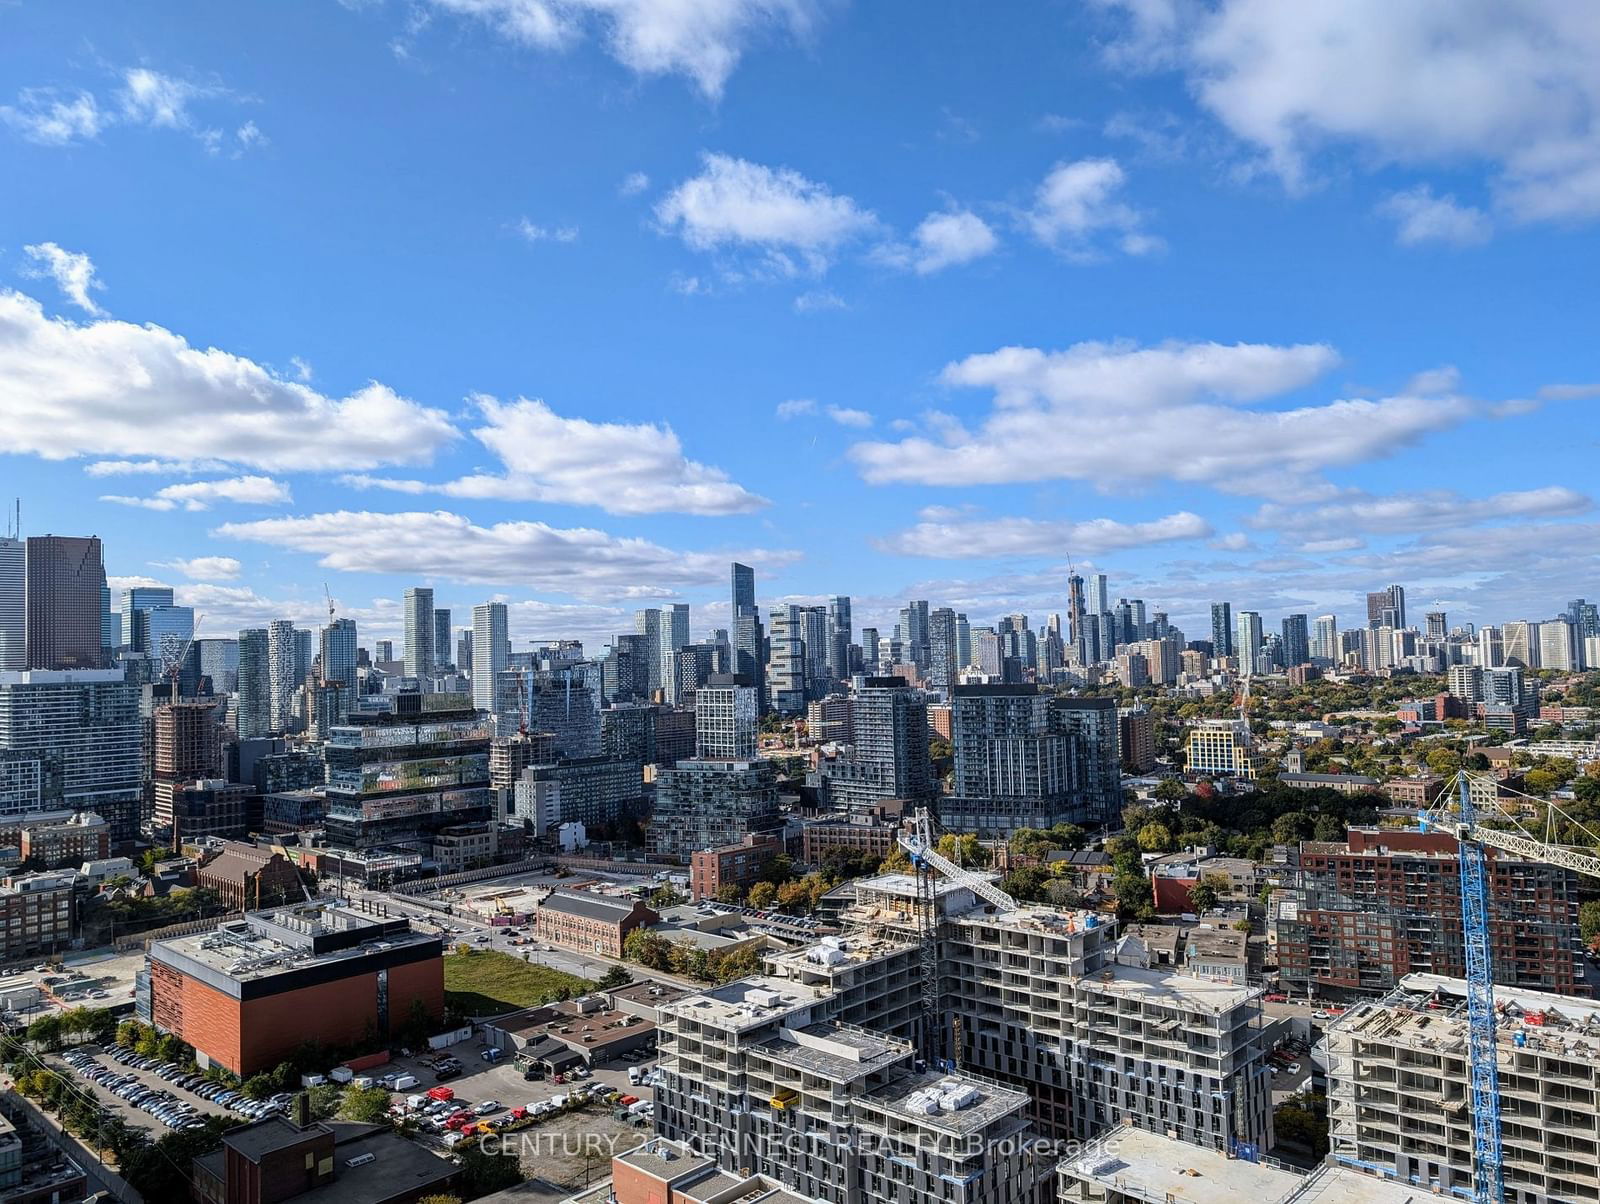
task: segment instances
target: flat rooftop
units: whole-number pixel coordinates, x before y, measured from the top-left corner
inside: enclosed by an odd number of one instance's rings
[[[1211,980],[1167,968],[1144,969],[1139,967],[1116,965],[1081,979],[1082,986],[1114,996],[1155,1006],[1178,1006],[1192,1010],[1220,1013],[1231,1010],[1261,995],[1259,988],[1241,986],[1232,982]]]
[[[660,1016],[676,1016],[734,1031],[758,1026],[810,1008],[827,996],[824,991],[786,979],[761,976],[743,979],[697,993],[658,1008]]]
[[[658,1139],[650,1139],[643,1144],[616,1157],[617,1161],[662,1178],[674,1178],[715,1167],[715,1160],[695,1153],[685,1144]]]
[[[331,965],[397,949],[443,950],[439,936],[411,930],[408,920],[327,907],[311,909],[304,907],[257,913],[221,925],[210,931],[157,942],[151,946],[152,956],[192,972],[197,967],[206,974],[240,983],[257,981],[310,967]]]
[[[827,937],[817,943],[801,948],[767,955],[768,962],[775,965],[795,964],[818,970],[828,966],[863,964],[915,947],[912,942],[891,937],[851,934],[847,936]]]
[[[1103,1134],[1086,1153],[1058,1164],[1059,1174],[1112,1192],[1161,1204],[1239,1204],[1240,1200],[1260,1204],[1277,1204],[1303,1185],[1303,1177],[1295,1172],[1227,1157],[1222,1153],[1132,1126],[1120,1126]]]
[[[931,1071],[920,1074],[907,1074],[864,1097],[888,1111],[919,1126],[936,1128],[959,1137],[982,1133],[997,1121],[1022,1114],[1031,1104],[1028,1095],[964,1075],[947,1075]],[[940,1110],[928,1115],[912,1106],[912,1097],[920,1092],[937,1091],[940,1085],[953,1078],[959,1080],[961,1086],[975,1088],[978,1094],[973,1102],[955,1111]]]
[[[1304,1179],[1295,1192],[1281,1200],[1277,1204],[1421,1204],[1442,1199],[1459,1200],[1457,1196],[1434,1192],[1418,1186],[1369,1174],[1352,1168],[1335,1164],[1323,1164]]]
[[[908,1045],[859,1030],[848,1029],[832,1023],[818,1023],[796,1030],[788,1030],[756,1047],[777,1062],[793,1066],[835,1082],[848,1082],[890,1067],[903,1060],[910,1051]]]

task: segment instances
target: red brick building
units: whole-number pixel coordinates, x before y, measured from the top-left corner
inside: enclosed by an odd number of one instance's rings
[[[621,957],[624,942],[635,929],[659,922],[660,915],[642,902],[631,898],[621,898],[582,891],[571,891],[556,889],[540,904],[536,918],[536,929],[540,938],[558,946],[615,957]]]
[[[228,843],[223,852],[198,868],[195,875],[196,885],[215,890],[224,904],[231,910],[257,910],[303,898],[300,878],[294,865],[277,849],[240,843]]]
[[[413,932],[406,920],[306,903],[300,907],[253,914],[205,933],[158,942],[150,947],[147,983],[141,985],[141,1010],[148,998],[148,1016],[159,1029],[175,1034],[194,1047],[203,1065],[219,1065],[243,1077],[273,1067],[306,1041],[350,1047],[374,1036],[382,1043],[409,1024],[418,1008],[436,1022],[443,1014],[443,951],[439,937]]]
[[[765,867],[772,857],[783,851],[783,841],[778,834],[764,832],[747,834],[743,842],[712,849],[696,851],[691,856],[691,896],[693,900],[714,899],[722,887],[732,885],[744,890],[758,880]]]
[[[1346,842],[1303,842],[1290,860],[1290,897],[1296,906],[1275,920],[1281,983],[1290,992],[1339,998],[1386,993],[1408,972],[1466,977],[1460,906],[1458,849],[1454,838],[1443,833],[1351,828]],[[1544,863],[1520,861],[1490,848],[1491,956],[1495,980],[1499,985],[1583,996],[1592,994],[1584,973],[1578,924],[1578,882],[1570,871]]]

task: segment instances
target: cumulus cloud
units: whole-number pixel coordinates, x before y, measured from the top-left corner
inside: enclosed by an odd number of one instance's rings
[[[1352,0],[1286,5],[1274,0],[1222,0],[1209,6],[1168,0],[1099,0],[1126,16],[1126,36],[1111,52],[1120,63],[1183,71],[1201,104],[1234,134],[1256,148],[1292,189],[1307,185],[1316,153],[1329,145],[1355,148],[1370,162],[1425,167],[1475,161],[1488,166],[1498,205],[1520,220],[1592,218],[1600,214],[1600,78],[1600,14],[1593,6],[1554,0],[1511,0],[1495,3],[1420,0],[1398,5],[1381,0]]]
[[[1396,222],[1396,239],[1402,245],[1416,245],[1433,241],[1456,245],[1470,245],[1485,242],[1492,234],[1492,224],[1487,214],[1475,207],[1460,205],[1452,195],[1436,196],[1426,184],[1388,196],[1378,207],[1378,213]]]
[[[1449,490],[1402,493],[1381,496],[1359,493],[1322,505],[1299,508],[1267,503],[1249,520],[1252,526],[1288,534],[1405,532],[1452,527],[1462,527],[1501,520],[1522,520],[1584,514],[1593,508],[1593,499],[1565,486],[1548,486],[1529,490],[1504,492],[1483,498],[1468,498]]]
[[[223,556],[204,556],[158,563],[157,567],[170,568],[195,581],[224,581],[236,579],[242,570],[241,562],[233,557]]]
[[[484,421],[472,434],[499,458],[505,468],[502,474],[480,473],[441,484],[358,475],[345,478],[352,484],[415,494],[438,493],[453,497],[530,501],[596,506],[614,514],[680,513],[718,515],[749,512],[767,505],[766,500],[731,480],[724,471],[688,458],[676,433],[669,426],[646,423],[608,423],[560,416],[541,400],[518,399],[507,404],[481,394],[473,398]]]
[[[1183,540],[1205,539],[1214,533],[1211,524],[1197,514],[1185,511],[1148,521],[1131,523],[1105,518],[1081,521],[1042,520],[1019,517],[983,518],[926,517],[914,527],[876,541],[881,551],[928,558],[961,559],[1018,556],[1058,557],[1095,555],[1117,550]]]
[[[547,50],[564,50],[580,40],[592,26],[599,26],[610,55],[640,75],[682,75],[691,79],[706,98],[718,98],[746,48],[766,33],[774,31],[804,37],[819,17],[823,6],[814,0],[647,0],[427,0],[435,9],[477,19],[507,42]]]
[[[654,592],[683,587],[725,584],[729,560],[769,567],[791,563],[799,553],[759,549],[732,549],[713,552],[680,551],[639,538],[621,538],[593,528],[558,529],[542,522],[510,521],[484,526],[447,511],[386,513],[343,511],[224,524],[213,533],[219,537],[251,541],[316,556],[323,569],[368,573],[402,573],[412,577],[439,577],[454,582],[519,586],[587,598],[620,596],[626,590],[644,588]]]
[[[992,254],[999,247],[999,240],[991,227],[982,218],[966,209],[927,215],[912,233],[909,242],[885,244],[876,251],[875,258],[889,266],[928,275],[952,266],[968,263]]]
[[[343,398],[332,398],[249,359],[216,348],[196,349],[179,335],[153,324],[139,325],[107,319],[81,323],[46,316],[36,299],[0,288],[0,380],[5,380],[6,449],[58,460],[82,455],[121,458],[153,457],[166,461],[216,460],[268,470],[362,469],[387,464],[423,463],[457,435],[444,412],[417,404],[376,381]]]
[[[1127,254],[1137,256],[1162,250],[1163,240],[1143,230],[1143,215],[1120,198],[1127,176],[1116,160],[1109,158],[1092,158],[1056,164],[1038,188],[1032,206],[1024,216],[1025,224],[1039,242],[1073,258],[1091,258],[1102,253],[1108,241]]]
[[[1408,395],[1335,401],[1274,409],[1242,405],[1280,396],[1315,381],[1337,362],[1336,352],[1324,345],[1173,343],[1145,348],[1127,344],[1084,343],[1059,352],[1014,346],[952,363],[941,374],[946,385],[991,390],[994,406],[975,428],[946,413],[924,415],[924,431],[897,442],[859,442],[849,452],[865,479],[873,483],[988,484],[1079,478],[1105,485],[1167,478],[1274,497],[1325,491],[1320,470],[1388,455],[1428,434],[1485,412],[1484,407],[1463,397]],[[1170,455],[1131,455],[1128,432],[1134,428],[1171,434]]]
[[[164,487],[149,497],[133,497],[116,495],[103,495],[100,500],[164,511],[182,508],[191,512],[209,509],[212,503],[220,501],[264,505],[290,502],[292,498],[287,486],[271,478],[262,476],[243,476],[229,479],[178,483]]]
[[[574,226],[550,227],[538,225],[524,215],[514,226],[515,231],[527,242],[534,243],[545,241],[552,241],[560,243],[573,243],[579,238],[579,229]]]
[[[103,290],[105,286],[97,277],[94,266],[87,253],[67,251],[54,242],[25,245],[24,252],[34,263],[23,272],[30,278],[51,279],[65,296],[74,304],[89,314],[98,316],[103,312],[91,295],[92,291]]]
[[[877,226],[876,216],[851,200],[787,167],[774,168],[722,154],[704,154],[701,173],[680,183],[656,204],[655,213],[662,230],[678,235],[688,247],[701,252],[755,252],[765,270],[782,275],[823,272],[838,248]]]

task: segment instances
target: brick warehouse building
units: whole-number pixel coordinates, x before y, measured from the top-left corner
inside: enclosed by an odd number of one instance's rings
[[[1351,828],[1346,842],[1302,842],[1291,858],[1288,899],[1275,918],[1281,984],[1286,990],[1336,999],[1388,993],[1408,972],[1464,977],[1457,842],[1449,834]],[[1543,863],[1527,862],[1489,848],[1491,961],[1497,985],[1583,996],[1594,994],[1585,974],[1578,922],[1578,881],[1570,871]]]
[[[219,1065],[243,1077],[275,1066],[299,1046],[312,1040],[329,1046],[350,1046],[375,1035],[380,1044],[410,1023],[418,1003],[434,1022],[443,1015],[443,950],[440,938],[412,931],[407,920],[318,904],[248,914],[213,931],[154,943],[138,989],[139,1016],[192,1045],[202,1065]]]

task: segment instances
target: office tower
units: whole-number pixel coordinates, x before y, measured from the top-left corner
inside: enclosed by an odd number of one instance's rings
[[[1600,636],[1600,604],[1588,602],[1581,597],[1570,602],[1566,613],[1568,620],[1576,629],[1577,638],[1581,641]]]
[[[236,730],[241,739],[264,737],[274,733],[272,706],[269,641],[267,628],[241,630],[238,639],[238,655],[236,717]]]
[[[175,604],[174,591],[169,587],[134,587],[123,592],[121,600],[121,635],[120,644],[133,651],[146,653],[150,651],[143,612],[162,606],[170,607]]]
[[[19,538],[0,538],[0,671],[19,671],[27,667],[25,590],[26,586],[26,554],[24,542]]]
[[[101,606],[101,634],[102,656],[107,664],[111,664],[114,653],[122,644],[122,631],[121,614],[112,606],[112,596],[103,571],[100,590]]]
[[[1281,654],[1283,665],[1287,668],[1310,663],[1311,657],[1307,618],[1306,614],[1293,614],[1284,617],[1281,624]]]
[[[871,675],[876,673],[881,658],[880,645],[880,637],[878,629],[874,627],[862,628],[861,635],[862,658],[866,673]]]
[[[829,690],[828,659],[828,617],[826,608],[822,606],[809,606],[802,609],[806,691],[807,699],[825,697]]]
[[[132,840],[138,835],[144,776],[144,736],[140,708],[140,686],[127,682],[121,669],[29,670],[0,672],[0,752],[43,754],[60,768],[62,806],[77,811],[93,811],[108,820],[113,841]],[[68,631],[45,649],[73,653],[87,646],[77,642],[79,633]],[[94,643],[98,655],[98,589],[94,589]],[[80,556],[82,549],[73,549],[67,555]]]
[[[447,608],[433,610],[434,635],[432,644],[434,657],[435,672],[450,664],[454,645],[451,611]]]
[[[956,613],[951,608],[941,607],[931,611],[929,619],[929,640],[930,652],[928,669],[924,679],[929,687],[947,694],[955,684],[961,665],[957,652]]]
[[[421,679],[429,678],[434,670],[434,591],[426,587],[410,587],[404,592],[404,671],[406,676]]]
[[[1248,676],[1255,673],[1263,641],[1262,623],[1259,613],[1252,611],[1240,611],[1236,618],[1233,648],[1237,656],[1240,674]]]
[[[659,612],[660,632],[658,650],[660,658],[659,683],[668,702],[675,705],[681,700],[683,689],[677,675],[678,653],[689,644],[689,605],[682,603],[675,603],[665,610]]]
[[[954,766],[952,794],[939,802],[940,822],[948,830],[1003,837],[1020,827],[1048,828],[1061,821],[1096,825],[1114,820],[1121,805],[1115,700],[1110,698],[1071,698],[1043,694],[1032,684],[956,686],[952,703],[951,723]]]
[[[802,608],[794,603],[773,608],[770,613],[769,658],[766,675],[769,708],[785,715],[795,715],[804,711],[806,678],[805,669],[804,624]]]
[[[1504,623],[1500,630],[1504,664],[1532,668],[1540,667],[1539,656],[1540,641],[1539,634],[1539,624],[1523,620],[1515,620]]]
[[[1330,614],[1317,617],[1315,624],[1315,633],[1311,649],[1313,657],[1336,663],[1341,659],[1341,651],[1339,643],[1339,635],[1336,616]]]
[[[1109,610],[1109,602],[1108,583],[1106,574],[1098,573],[1092,577],[1089,599],[1091,611],[1096,614],[1102,614]]]
[[[1569,671],[1579,667],[1581,645],[1576,638],[1576,629],[1565,617],[1538,623],[1538,666],[1545,669]]]
[[[1444,640],[1448,637],[1447,614],[1443,611],[1432,611],[1427,613],[1425,617],[1427,638],[1431,640]]]
[[[1082,656],[1083,623],[1085,612],[1085,603],[1084,578],[1075,573],[1069,576],[1068,625],[1067,638],[1069,643],[1079,648],[1079,655]]]
[[[474,644],[474,630],[470,627],[462,629],[455,645],[455,663],[459,671],[470,676],[474,660],[473,648]]]
[[[472,656],[471,671],[473,704],[481,711],[493,711],[495,704],[495,688],[500,674],[507,666],[506,658],[509,645],[507,605],[500,602],[487,602],[473,607],[471,637]]]
[[[756,758],[759,715],[755,688],[745,679],[731,674],[717,674],[696,690],[695,709],[696,758],[732,761],[748,761]]]
[[[383,639],[374,642],[374,661],[380,663],[392,663],[394,659],[394,645],[392,640]]]
[[[662,663],[663,623],[662,612],[656,608],[647,608],[635,611],[635,632],[644,639],[644,651],[647,663],[647,694],[651,695],[663,686],[661,669]]]
[[[321,629],[319,654],[321,677],[324,685],[333,686],[337,690],[328,720],[332,724],[343,724],[353,708],[357,687],[357,651],[358,635],[355,621],[348,618],[339,618]]]
[[[141,645],[138,650],[144,652],[163,674],[169,671],[183,654],[194,633],[194,614],[192,606],[158,605],[139,609],[134,615],[140,626]]]
[[[743,614],[756,612],[755,576],[753,568],[734,561],[731,566],[731,595],[732,615],[736,617]]]
[[[25,621],[28,668],[46,670],[97,669],[104,663],[101,645],[100,590],[103,578],[102,549],[99,537],[62,537],[47,535],[26,538],[25,565]]]
[[[849,651],[853,630],[851,597],[847,596],[834,596],[828,604],[828,671],[833,681],[844,681],[850,674]]]
[[[931,655],[929,635],[929,608],[927,600],[913,600],[900,610],[899,635],[903,645],[902,656],[905,661],[915,665],[920,670],[927,670]]]
[[[1399,629],[1406,627],[1405,614],[1405,591],[1401,585],[1390,585],[1383,590],[1366,594],[1368,626],[1389,626]]]
[[[1211,619],[1213,655],[1220,660],[1234,655],[1234,630],[1231,614],[1231,604],[1227,602],[1211,604]]]
[[[219,638],[208,638],[195,640],[198,673],[210,680],[213,692],[219,694],[233,694],[238,690],[239,643],[237,639]]]
[[[294,694],[303,679],[296,676],[298,651],[294,625],[290,620],[273,620],[267,628],[267,654],[269,689],[269,711],[271,730],[275,734],[287,731],[292,721],[294,708]]]
[[[899,677],[866,676],[854,694],[851,715],[852,737],[850,754],[824,762],[821,768],[824,796],[830,805],[846,810],[867,810],[890,799],[905,800],[907,805],[932,802],[936,793],[932,762],[929,755],[930,734],[926,696]]]

